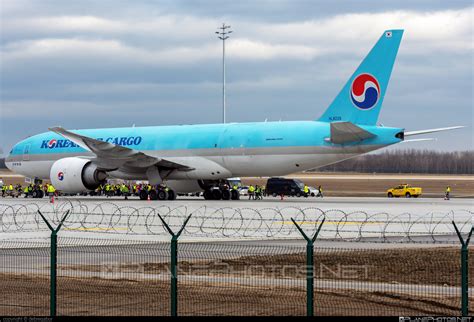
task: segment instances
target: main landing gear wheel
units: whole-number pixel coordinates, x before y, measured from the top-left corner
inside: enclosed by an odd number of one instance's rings
[[[144,190],[141,190],[139,194],[140,201],[141,200],[147,200],[148,198],[148,192]]]
[[[205,190],[203,196],[204,194],[204,199],[207,200],[211,200],[213,199],[212,192],[209,190]]]
[[[212,189],[212,194],[213,200],[221,200],[222,198],[222,192],[218,189],[214,189],[213,191]]]
[[[168,194],[167,192],[163,190],[159,190],[157,193],[157,199],[160,200],[167,200],[168,198]]]
[[[176,196],[177,197],[175,192],[173,190],[169,190],[168,193],[168,200],[176,200]]]
[[[238,191],[236,190],[232,190],[231,193],[231,199],[234,200],[238,200],[240,199],[240,195]]]
[[[149,193],[150,200],[158,200],[158,192],[157,194],[156,190],[150,190]]]
[[[32,193],[32,197],[35,198],[43,198],[44,196],[44,192],[41,190],[34,190]]]
[[[230,200],[231,198],[231,192],[228,190],[223,190],[222,193],[222,199],[225,200]]]

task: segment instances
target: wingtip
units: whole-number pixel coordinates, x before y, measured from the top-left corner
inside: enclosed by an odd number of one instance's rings
[[[57,132],[62,130],[64,129],[60,126],[56,126],[48,128],[49,131]]]

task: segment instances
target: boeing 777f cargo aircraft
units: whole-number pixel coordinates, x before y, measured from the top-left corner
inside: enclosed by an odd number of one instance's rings
[[[31,178],[49,179],[59,191],[73,193],[95,189],[108,178],[117,178],[129,180],[147,180],[154,185],[164,182],[175,192],[192,192],[204,190],[206,199],[231,199],[230,194],[214,189],[221,179],[240,176],[278,176],[315,168],[338,162],[403,141],[408,136],[459,128],[455,127],[409,132],[405,132],[404,128],[377,126],[376,124],[402,36],[404,30],[387,30],[383,34],[328,108],[318,120],[304,121],[241,123],[198,125],[164,126],[79,130],[70,131],[60,127],[50,128],[48,132],[29,137],[15,145],[6,159],[6,166],[15,172]],[[152,191],[154,200],[157,192]],[[172,193],[170,199],[177,194]]]

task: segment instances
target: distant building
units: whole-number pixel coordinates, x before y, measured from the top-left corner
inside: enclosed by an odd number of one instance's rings
[[[0,158],[0,169],[6,169],[5,160],[4,158]]]

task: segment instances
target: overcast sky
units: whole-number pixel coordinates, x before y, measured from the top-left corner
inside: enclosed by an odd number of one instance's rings
[[[69,129],[152,125],[216,123],[221,121],[221,65],[222,45],[214,33],[222,21],[230,24],[234,32],[226,44],[228,121],[314,120],[320,116],[385,29],[401,28],[405,31],[379,120],[382,124],[414,130],[465,124],[467,129],[427,136],[439,138],[436,142],[404,143],[400,147],[445,150],[473,150],[473,100],[474,46],[472,1],[435,1],[431,0],[389,1],[297,1],[293,0],[243,1],[119,1],[1,0],[1,68],[0,147],[7,153],[13,144],[27,136],[46,131],[48,127],[59,125]]]

